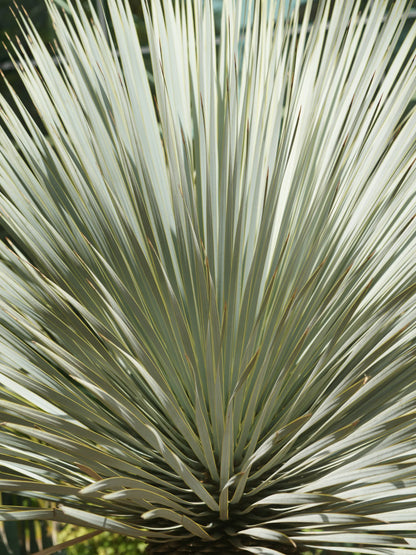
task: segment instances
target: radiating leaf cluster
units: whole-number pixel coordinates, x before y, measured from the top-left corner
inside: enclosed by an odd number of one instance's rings
[[[29,20],[20,19],[28,44],[12,52],[22,79],[42,119],[41,130],[15,94],[13,106],[1,100],[0,161],[0,214],[11,240],[0,245],[0,411],[3,422],[0,433],[1,490],[51,500],[51,509],[0,508],[0,519],[54,519],[175,545],[222,546],[263,554],[300,552],[307,548],[375,554],[413,553],[416,549],[416,262],[416,112],[405,112],[416,88],[415,26],[397,49],[410,5],[400,0],[388,11],[384,0],[371,1],[361,13],[359,1],[321,2],[312,25],[310,0],[300,22],[300,1],[288,18],[282,3],[233,0],[224,1],[219,48],[216,44],[211,1],[149,2],[144,9],[152,66],[150,82],[129,8],[120,0],[109,1],[112,33],[102,29],[96,16],[90,21],[76,1],[70,14],[47,1],[58,39],[50,51]]]

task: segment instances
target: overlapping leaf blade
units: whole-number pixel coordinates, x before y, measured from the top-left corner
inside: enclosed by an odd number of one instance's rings
[[[122,0],[111,0],[111,26],[104,32],[96,15],[90,22],[77,3],[64,14],[48,0],[57,35],[56,51],[63,63],[57,66],[30,21],[20,20],[29,48],[13,51],[20,73],[42,119],[42,131],[16,96],[14,107],[1,100],[0,210],[11,240],[0,246],[0,409],[4,423],[0,435],[1,490],[40,496],[61,504],[57,509],[32,511],[2,508],[0,519],[41,518],[84,524],[161,542],[217,542],[255,553],[276,553],[313,548],[376,553],[413,552],[415,544],[416,462],[415,384],[416,284],[415,248],[416,112],[405,113],[416,86],[415,26],[397,48],[410,3],[400,0],[388,12],[385,3],[377,0],[360,12],[358,2],[320,2],[313,24],[310,0],[300,21],[300,2],[286,18],[282,3],[224,1],[220,46],[217,50],[211,1],[168,4],[153,0],[143,5],[152,66],[150,83],[131,12]]]

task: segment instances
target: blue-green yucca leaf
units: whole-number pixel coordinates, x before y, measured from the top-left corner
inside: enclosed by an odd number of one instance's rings
[[[13,106],[1,99],[0,160],[0,215],[9,239],[0,245],[0,415],[0,490],[50,500],[51,508],[1,507],[0,520],[54,519],[147,539],[154,551],[294,553],[309,549],[384,554],[416,551],[416,348],[416,225],[416,112],[407,110],[416,87],[415,26],[402,38],[410,2],[369,2],[361,12],[359,2],[320,2],[314,17],[310,0],[301,19],[299,1],[288,18],[282,2],[224,1],[219,47],[216,43],[212,2],[145,2],[143,6],[152,68],[150,81],[129,7],[121,0],[109,1],[111,21],[104,31],[96,14],[90,21],[77,1],[64,12],[47,0],[57,37],[52,53],[26,18],[19,19],[28,43],[11,54],[41,119],[41,130],[15,93]]]

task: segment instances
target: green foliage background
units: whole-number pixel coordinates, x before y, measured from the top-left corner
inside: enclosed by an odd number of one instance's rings
[[[71,547],[66,550],[66,555],[138,555],[145,552],[145,544],[135,539],[112,534],[108,532],[103,533],[81,544]],[[60,542],[64,542],[80,535],[88,533],[89,529],[78,527],[71,525],[66,525],[59,534],[58,538]]]

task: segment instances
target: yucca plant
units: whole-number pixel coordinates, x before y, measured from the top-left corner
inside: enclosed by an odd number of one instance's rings
[[[289,16],[279,2],[224,0],[220,41],[216,43],[211,0],[168,3],[157,0],[143,3],[152,67],[151,76],[146,69],[129,7],[121,0],[109,1],[111,20],[104,31],[96,15],[89,21],[76,1],[67,14],[47,0],[57,37],[52,51],[43,44],[31,22],[20,16],[27,43],[11,52],[42,123],[36,123],[16,94],[13,106],[1,100],[0,201],[2,224],[9,236],[0,246],[1,491],[50,500],[51,508],[1,507],[2,520],[51,519],[145,539],[150,552],[229,553],[239,550],[259,554],[301,553],[313,549],[344,553],[392,554],[416,552],[416,211],[416,112],[407,109],[416,89],[415,26],[401,37],[410,5],[406,0],[369,2],[361,12],[360,1],[321,2],[311,24],[312,1],[308,1],[301,21],[299,0]]]

